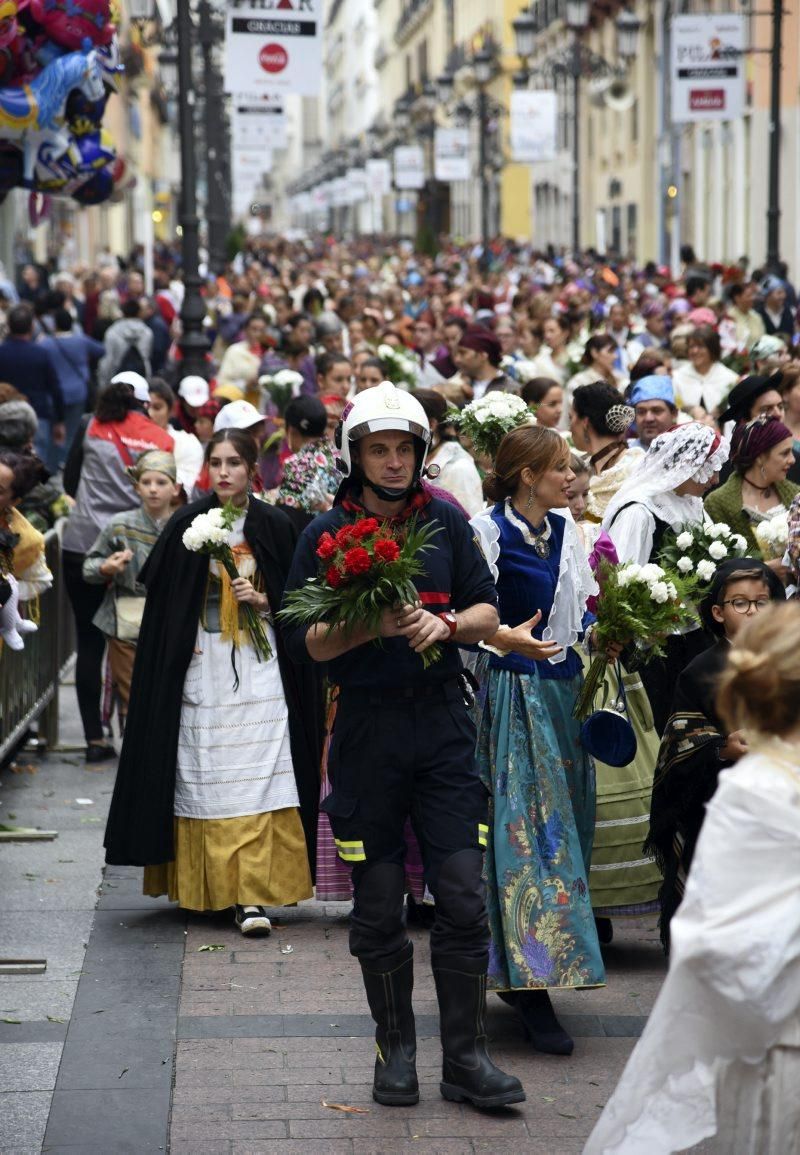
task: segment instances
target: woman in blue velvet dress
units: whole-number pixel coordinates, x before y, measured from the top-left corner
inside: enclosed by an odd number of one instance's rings
[[[593,987],[604,984],[605,975],[588,892],[588,883],[595,816],[595,780],[592,759],[579,743],[579,724],[571,714],[581,682],[581,660],[572,648],[590,620],[585,600],[598,591],[576,528],[567,510],[567,490],[572,479],[568,445],[555,431],[526,425],[507,434],[499,447],[494,472],[486,478],[485,492],[497,504],[471,521],[496,580],[502,626],[486,646],[490,651],[478,742],[478,763],[491,796],[486,868],[491,934],[489,986],[515,1006],[536,1049],[569,1055],[574,1043],[557,1021],[547,989]]]

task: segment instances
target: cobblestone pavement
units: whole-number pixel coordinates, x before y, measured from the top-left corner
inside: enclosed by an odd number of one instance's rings
[[[374,1036],[356,964],[347,951],[347,905],[310,902],[274,914],[275,928],[269,939],[244,940],[229,915],[187,915],[165,902],[141,897],[141,872],[132,868],[102,868],[102,833],[114,771],[90,772],[69,748],[40,761],[37,773],[0,776],[0,819],[59,829],[56,842],[0,845],[0,956],[48,958],[46,974],[0,979],[0,1021],[0,1047],[0,1151],[17,1155],[51,1152],[172,1152],[176,1155],[243,1155],[260,1152],[397,1153],[527,1152],[556,1155],[579,1152],[630,1053],[663,979],[664,965],[652,917],[617,923],[614,943],[605,949],[609,985],[599,990],[563,993],[553,997],[557,1010],[577,1040],[570,1059],[538,1055],[525,1043],[512,1011],[490,995],[488,1022],[494,1057],[523,1081],[529,1098],[521,1108],[486,1114],[441,1099],[438,1088],[440,1053],[426,931],[412,930],[416,953],[415,1006],[418,1019],[421,1102],[416,1108],[383,1108],[370,1100]],[[65,693],[66,734],[75,736],[73,698]],[[361,1114],[344,1113],[322,1103],[366,1108]]]

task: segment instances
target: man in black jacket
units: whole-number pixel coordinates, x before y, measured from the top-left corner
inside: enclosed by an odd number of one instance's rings
[[[415,1065],[416,1041],[412,1004],[413,948],[403,920],[405,823],[410,814],[420,843],[427,882],[436,900],[436,917],[431,933],[431,959],[437,991],[444,1058],[441,1092],[446,1099],[492,1109],[525,1100],[521,1082],[496,1068],[487,1052],[484,1020],[489,938],[481,858],[488,836],[488,798],[475,764],[475,729],[465,702],[469,695],[457,646],[490,637],[498,624],[494,582],[466,521],[453,505],[429,495],[419,483],[431,437],[425,410],[417,400],[386,382],[362,393],[343,411],[339,451],[347,478],[332,509],[314,520],[301,535],[285,589],[294,591],[316,574],[333,535],[356,523],[430,524],[438,529],[432,548],[424,553],[424,572],[414,578],[418,603],[384,610],[379,639],[362,625],[351,633],[323,624],[284,627],[287,650],[294,661],[328,663],[330,678],[340,689],[337,719],[327,763],[332,792],[324,801],[340,858],[351,866],[355,901],[350,930],[350,949],[360,962],[378,1046],[372,1097],[384,1105],[413,1105],[420,1099]],[[442,647],[439,659],[425,666],[421,655],[434,643]]]
[[[34,313],[28,304],[13,306],[8,315],[8,337],[0,346],[0,380],[7,382],[24,394],[37,415],[38,427],[34,443],[36,453],[53,473],[59,467],[55,447],[63,444],[65,439],[64,402],[56,371],[47,351],[34,341]]]

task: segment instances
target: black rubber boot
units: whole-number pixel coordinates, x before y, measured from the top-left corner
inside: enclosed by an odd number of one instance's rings
[[[480,959],[448,957],[432,960],[440,1012],[440,1030],[443,1049],[443,1077],[439,1088],[445,1099],[457,1102],[466,1101],[481,1109],[497,1108],[525,1101],[526,1095],[519,1080],[502,1072],[492,1061],[487,1053],[485,1026],[486,981],[485,964]]]
[[[500,999],[514,1007],[522,1022],[525,1033],[535,1049],[543,1053],[567,1056],[573,1054],[574,1042],[570,1035],[565,1031],[558,1020],[546,989],[532,989],[507,992],[498,992]]]
[[[376,971],[369,968],[371,964],[361,963],[365,989],[372,1016],[376,1023],[377,1055],[374,1074],[373,1099],[380,1104],[392,1106],[415,1105],[419,1100],[419,1088],[415,1065],[416,1051],[415,1024],[412,1003],[413,979],[413,944],[409,941],[389,962],[386,970]]]

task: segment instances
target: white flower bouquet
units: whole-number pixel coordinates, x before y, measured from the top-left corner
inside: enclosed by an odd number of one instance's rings
[[[279,416],[283,416],[289,401],[299,396],[304,380],[303,376],[299,372],[287,368],[278,370],[272,373],[261,375],[258,380],[258,384],[263,394],[272,400],[278,410]]]
[[[216,507],[196,516],[182,536],[183,547],[192,552],[206,553],[222,567],[231,581],[240,577],[230,545],[232,526],[241,513],[230,501],[222,507]],[[262,620],[253,605],[246,603],[239,603],[237,612],[242,613],[258,660],[268,660],[273,654]]]
[[[417,386],[419,378],[418,370],[419,366],[411,350],[404,347],[396,348],[387,344],[380,344],[377,349],[377,355],[381,362],[386,380],[390,381],[397,387],[408,390],[413,389]]]
[[[665,640],[682,627],[696,622],[696,614],[691,604],[697,585],[697,577],[685,577],[675,571],[650,562],[643,566],[633,563],[614,565],[607,562],[601,565],[599,574],[600,594],[597,606],[597,621],[591,637],[591,645],[598,653],[591,663],[573,712],[576,718],[584,719],[592,713],[595,695],[604,678],[607,661],[605,651],[610,643],[635,644],[641,660],[646,661],[663,654]]]
[[[783,558],[787,548],[789,537],[789,527],[788,512],[784,511],[783,513],[758,523],[755,527],[754,532],[762,557],[766,561]]]
[[[734,533],[726,523],[714,523],[710,522],[685,523],[678,531],[669,530],[666,534],[658,556],[660,564],[674,569],[683,576],[694,575],[702,585],[706,585],[713,577],[719,564],[726,559],[745,556],[748,544],[744,536]]]
[[[509,432],[517,427],[535,423],[535,417],[523,399],[516,395],[498,390],[487,392],[482,398],[466,405],[461,411],[457,422],[460,432],[468,437],[478,453],[494,458],[502,438]]]
[[[501,359],[501,368],[507,375],[523,384],[525,384],[540,375],[535,362],[522,358],[516,358],[506,355]]]

